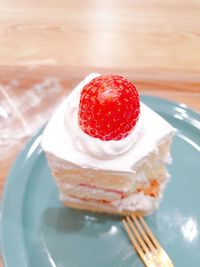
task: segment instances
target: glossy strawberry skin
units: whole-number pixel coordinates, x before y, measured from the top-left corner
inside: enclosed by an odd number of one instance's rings
[[[81,94],[79,108],[79,123],[82,130],[87,134],[93,137],[98,138],[105,141],[114,140],[120,140],[126,137],[134,127],[137,122],[139,116],[140,110],[140,105],[139,96],[137,91],[133,83],[125,78],[121,76],[117,75],[103,75],[94,79],[83,87]]]

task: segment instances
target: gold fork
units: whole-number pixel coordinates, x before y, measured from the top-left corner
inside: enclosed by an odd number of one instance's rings
[[[150,267],[172,267],[174,266],[169,257],[153,234],[146,223],[141,215],[132,215],[125,217],[123,220],[123,224],[132,244],[137,252],[141,258],[145,266]]]

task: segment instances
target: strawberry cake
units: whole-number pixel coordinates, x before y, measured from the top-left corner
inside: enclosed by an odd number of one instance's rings
[[[125,215],[133,212],[152,213],[158,206],[164,189],[169,177],[166,166],[170,161],[170,148],[174,131],[172,126],[156,113],[140,101],[138,93],[133,83],[122,76],[116,75],[108,75],[90,74],[70,93],[57,109],[48,123],[43,133],[42,140],[42,147],[46,154],[48,162],[59,191],[60,200],[69,207],[93,211]]]

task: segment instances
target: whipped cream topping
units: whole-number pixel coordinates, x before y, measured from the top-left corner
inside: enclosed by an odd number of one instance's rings
[[[174,128],[165,120],[140,101],[140,118],[132,132],[124,139],[116,141],[104,141],[88,136],[79,128],[77,114],[79,103],[80,92],[85,85],[94,78],[98,76],[98,74],[90,74],[70,93],[58,107],[49,121],[43,133],[41,144],[44,151],[48,152],[61,159],[65,160],[67,168],[71,168],[69,164],[74,164],[83,168],[91,168],[103,170],[116,171],[134,173],[135,171],[135,167],[138,163],[147,159],[149,154],[153,152],[157,153],[157,148],[165,139],[170,137],[174,132]],[[112,145],[104,146],[104,142],[111,142]],[[154,126],[152,128],[152,121]]]
[[[80,128],[78,118],[79,104],[81,91],[84,86],[83,84],[74,90],[73,94],[69,95],[68,99],[68,103],[66,107],[65,114],[65,121],[64,121],[67,134],[69,134],[76,149],[93,157],[100,159],[111,159],[122,155],[132,148],[144,132],[143,121],[142,114],[139,115],[139,119],[135,126],[132,130],[128,135],[128,136],[120,140],[114,140],[104,141],[97,138],[91,136],[87,134]],[[99,75],[97,74],[93,74],[88,77],[86,84]]]

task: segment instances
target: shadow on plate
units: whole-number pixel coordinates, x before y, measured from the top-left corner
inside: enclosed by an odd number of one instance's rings
[[[121,219],[121,217],[120,216],[116,216],[101,214],[96,213],[92,212],[83,211],[65,207],[56,208],[48,208],[48,209],[44,211],[42,218],[42,223],[46,225],[48,227],[53,228],[57,231],[62,233],[67,232],[73,232],[78,231],[82,228],[93,227],[91,228],[97,229],[97,227],[99,231],[102,227],[100,226],[108,224],[108,227],[110,227],[110,224],[114,224],[118,223]],[[105,227],[104,230],[105,232]],[[96,232],[95,230],[94,233]]]

